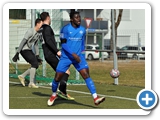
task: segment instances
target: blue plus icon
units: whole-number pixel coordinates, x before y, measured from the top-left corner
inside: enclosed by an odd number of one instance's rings
[[[147,102],[144,104],[149,105],[149,101],[154,101],[152,97],[150,99],[149,94],[146,93],[146,94],[145,98],[141,98],[143,99],[141,100]],[[153,95],[153,97],[154,97],[154,96]]]
[[[145,110],[149,110],[155,107],[157,103],[157,94],[152,90],[148,90],[144,89],[140,91],[137,95],[137,102],[140,107]]]

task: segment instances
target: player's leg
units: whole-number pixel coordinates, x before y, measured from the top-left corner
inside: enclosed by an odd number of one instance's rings
[[[105,99],[105,97],[99,98],[96,92],[96,88],[93,81],[90,77],[89,72],[89,68],[87,63],[85,59],[83,58],[85,57],[81,57],[81,62],[78,64],[74,64],[75,67],[79,72],[85,81],[86,84],[90,92],[91,93],[94,100],[95,105],[97,105],[104,101]]]
[[[67,90],[67,84],[68,78],[70,74],[69,68],[64,74],[61,80],[60,81],[59,87],[59,91],[57,95],[62,98],[65,99],[70,100],[74,100],[74,98],[69,95],[66,90]]]
[[[61,59],[63,60],[60,60],[56,69],[56,72],[55,77],[52,82],[52,89],[53,93],[57,91],[57,86],[58,88],[59,83],[61,80],[63,76],[68,69],[71,63],[70,60],[66,59]]]
[[[29,72],[30,76],[30,82],[28,86],[29,87],[33,88],[37,88],[39,87],[35,85],[34,82],[36,71],[36,70],[38,67],[38,62],[36,57],[34,53],[30,50],[23,50],[25,51],[21,51],[21,54],[26,61],[31,64],[30,73]]]
[[[62,80],[61,78],[59,88],[60,92],[63,92],[61,93],[66,95],[67,93],[66,88],[67,90],[67,84],[68,78],[70,74],[70,72],[71,71],[67,70],[62,77]]]
[[[25,86],[25,77],[30,73],[30,69],[27,69],[25,72],[20,75],[18,75],[18,77],[22,85]]]
[[[18,74],[18,78],[23,86],[25,86],[25,76],[29,74],[30,73],[30,69],[27,70],[23,73],[19,75]],[[21,51],[21,54],[23,58],[27,61],[26,59],[28,55],[29,54],[25,52],[27,51]]]
[[[67,84],[68,78],[70,74],[70,72],[68,69],[63,75],[62,79],[60,80],[59,89],[58,96],[65,99],[69,100],[73,100],[75,99],[68,94],[67,93],[66,88],[67,90]],[[50,53],[50,55],[46,56],[45,59],[49,65],[53,68],[54,71],[56,71],[57,66],[60,59],[57,55],[56,57],[53,53]],[[52,86],[52,83],[51,84]]]
[[[66,94],[68,93],[66,91],[68,78],[70,74],[70,72],[68,69],[63,75],[60,81],[59,88],[60,91],[58,95],[61,95],[59,96],[67,99]],[[59,57],[54,55],[50,55],[49,59],[48,60],[49,63],[52,68],[56,71],[56,69],[58,65],[60,58]]]
[[[28,75],[30,74],[30,68],[28,69],[23,73],[20,75],[24,78]]]
[[[101,97],[101,98],[97,95],[96,90],[96,88],[92,79],[90,78],[89,73],[89,69],[85,69],[87,68],[83,69],[79,71],[81,75],[85,81],[86,84],[90,92],[91,93],[94,100],[95,105],[98,105],[105,100],[105,97]]]
[[[52,92],[53,92],[50,98],[47,103],[49,106],[53,105],[54,102],[57,97],[57,94],[56,94],[59,83],[63,76],[65,72],[66,72],[70,65],[71,64],[69,60],[67,59],[68,60],[61,59],[63,60],[60,60],[56,69],[56,72],[55,77],[52,82]]]

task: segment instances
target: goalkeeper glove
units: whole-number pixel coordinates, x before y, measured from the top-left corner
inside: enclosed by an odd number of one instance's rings
[[[18,51],[12,59],[14,62],[18,62],[16,61],[19,60],[19,54]]]

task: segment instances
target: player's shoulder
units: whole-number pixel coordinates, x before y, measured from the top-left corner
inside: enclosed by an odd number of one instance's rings
[[[61,30],[61,31],[65,31],[68,30],[68,29],[70,25],[70,23],[67,23],[69,24],[64,25]]]
[[[34,30],[34,28],[30,28],[26,31],[31,32],[35,31]]]
[[[83,31],[84,34],[86,34],[86,28],[82,26],[80,26],[80,30]]]
[[[43,32],[43,27],[41,25],[41,28],[36,32],[41,33]]]
[[[46,29],[51,29],[51,26],[46,24],[43,24],[41,28]]]
[[[35,28],[29,28],[26,33],[26,34],[31,35],[33,34],[35,30],[33,29]]]
[[[85,29],[85,27],[81,25],[79,26],[83,29]]]
[[[85,27],[81,25],[80,24],[80,29],[85,30]]]

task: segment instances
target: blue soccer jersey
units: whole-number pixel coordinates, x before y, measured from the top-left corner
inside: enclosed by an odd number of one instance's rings
[[[61,29],[60,36],[61,41],[62,39],[66,39],[66,43],[65,43],[69,49],[65,50],[63,47],[64,42],[62,45],[62,53],[61,57],[64,58],[69,58],[73,52],[74,53],[78,55],[79,57],[81,53],[81,52],[85,50],[85,39],[86,31],[84,27],[82,26],[78,26],[80,27],[74,28],[71,24],[71,23],[68,24]]]

